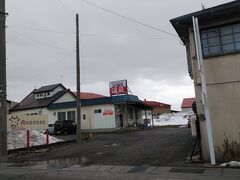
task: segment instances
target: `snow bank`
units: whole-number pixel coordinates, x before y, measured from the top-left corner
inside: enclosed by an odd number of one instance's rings
[[[26,136],[26,130],[13,130],[8,132],[8,149],[13,149],[22,148],[26,147],[27,143]],[[34,146],[46,144],[46,134],[44,134],[36,130],[31,130],[30,133],[30,146]],[[49,143],[53,143],[61,141],[63,141],[64,140],[58,139],[49,135]]]
[[[163,126],[174,125],[185,126],[187,125],[189,116],[193,114],[192,113],[178,112],[179,113],[175,113],[163,114],[158,116],[153,119],[154,121],[154,125],[157,126]]]
[[[231,161],[231,162],[224,163],[219,166],[223,167],[240,167],[240,162],[235,161]]]

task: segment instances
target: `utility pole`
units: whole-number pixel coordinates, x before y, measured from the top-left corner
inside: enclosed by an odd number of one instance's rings
[[[5,27],[6,29],[5,22],[6,15],[5,10],[5,0],[1,0],[0,3],[0,162],[6,161],[8,156],[7,155],[7,124],[6,105],[6,32]]]
[[[80,99],[80,62],[79,45],[79,18],[77,13],[76,16],[76,70],[77,84],[76,82],[77,86],[77,101],[76,99],[77,107],[76,105],[77,109],[77,143],[80,144],[81,142],[81,109],[80,102],[81,104]]]

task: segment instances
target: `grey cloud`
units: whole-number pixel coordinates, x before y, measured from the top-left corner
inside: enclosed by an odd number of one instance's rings
[[[9,27],[7,30],[7,58],[8,98],[19,101],[25,96],[35,87],[48,84],[61,82],[67,87],[75,90],[75,23],[74,14],[79,12],[80,16],[81,72],[82,90],[100,93],[108,95],[108,82],[113,80],[124,79],[128,79],[130,87],[139,97],[149,99],[169,102],[179,109],[181,99],[185,96],[194,96],[192,81],[188,78],[185,49],[179,42],[179,39],[108,13],[77,0],[34,0],[8,0],[6,4],[9,15],[7,19],[7,24]],[[163,1],[155,0],[88,0],[111,10],[155,27],[161,28],[168,32],[175,34],[174,30],[169,22],[169,19],[201,9],[202,2],[208,7],[229,1],[225,0],[208,1],[206,0],[197,0],[193,1],[185,0],[178,1],[174,0]],[[32,30],[26,28],[33,28]]]

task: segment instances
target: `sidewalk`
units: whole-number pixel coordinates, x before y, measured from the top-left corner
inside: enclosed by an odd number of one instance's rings
[[[170,167],[141,166],[98,166],[94,165],[90,166],[72,165],[49,164],[47,162],[39,164],[23,164],[11,163],[0,164],[0,180],[12,178],[21,179],[60,179],[58,180],[65,179],[125,179],[132,179],[136,180],[136,177],[138,180],[145,179],[159,179],[157,180],[166,179],[178,180],[185,179],[192,179],[196,180],[201,179],[231,179],[235,180],[240,179],[240,169],[216,168],[202,168],[176,167],[178,168]]]

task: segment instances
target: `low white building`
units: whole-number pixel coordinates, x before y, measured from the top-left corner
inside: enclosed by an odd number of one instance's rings
[[[142,117],[141,115],[143,110],[151,108],[142,103],[137,96],[131,95],[114,96],[110,97],[101,96],[97,96],[95,94],[94,98],[87,99],[81,98],[81,113],[82,117],[81,126],[83,130],[87,130],[91,129],[95,131],[109,131],[114,129],[119,128],[130,126],[135,126],[143,123]],[[76,121],[76,97],[74,93],[67,89],[61,84],[55,84],[53,85],[44,86],[38,89],[33,90],[30,94],[19,103],[10,110],[11,115],[48,115],[48,124],[54,124],[56,120],[72,120]]]

